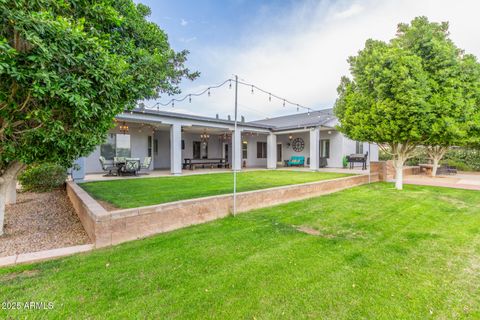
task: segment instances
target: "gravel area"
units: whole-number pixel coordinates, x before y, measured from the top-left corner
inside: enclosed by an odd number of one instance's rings
[[[6,207],[4,235],[0,236],[0,257],[22,253],[33,252],[57,248],[86,244],[91,242],[69,200],[65,190],[57,190],[52,192],[40,193],[36,193],[26,192],[17,194],[17,203]]]

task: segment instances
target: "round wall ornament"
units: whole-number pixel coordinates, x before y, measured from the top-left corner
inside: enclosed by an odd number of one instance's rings
[[[302,138],[295,138],[292,142],[292,147],[295,152],[301,152],[303,151],[305,146],[304,141]]]

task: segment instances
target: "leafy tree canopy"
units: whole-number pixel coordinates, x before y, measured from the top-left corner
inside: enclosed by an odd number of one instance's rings
[[[388,43],[380,41],[368,40],[364,48],[357,56],[348,58],[353,79],[342,78],[335,110],[341,121],[341,130],[353,139],[383,143],[412,143],[436,145],[460,144],[478,139],[479,116],[480,70],[479,65],[474,56],[464,54],[449,38],[448,23],[430,23],[426,17],[417,17],[409,24],[399,24],[397,36]]]
[[[170,48],[167,36],[157,25],[145,19],[151,10],[142,4],[135,5],[132,0],[0,0],[0,172],[4,172],[14,162],[29,163],[41,161],[52,161],[67,166],[76,158],[89,153],[104,139],[104,134],[112,125],[114,116],[134,106],[137,100],[157,97],[161,94],[174,94],[179,92],[178,85],[182,78],[195,79],[199,73],[189,71],[185,66],[187,51],[176,52]]]

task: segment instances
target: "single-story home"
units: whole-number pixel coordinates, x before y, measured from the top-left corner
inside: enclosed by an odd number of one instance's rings
[[[331,109],[327,109],[248,122],[242,118],[238,123],[236,132],[233,120],[185,114],[137,108],[120,114],[116,118],[116,126],[108,133],[104,143],[98,146],[92,154],[77,160],[78,178],[82,178],[83,174],[102,173],[101,156],[109,162],[115,157],[128,157],[141,159],[142,163],[145,157],[151,157],[151,162],[146,170],[169,170],[174,175],[179,175],[187,168],[186,164],[222,162],[223,167],[239,170],[243,168],[266,168],[271,169],[288,165],[288,160],[293,158],[302,160],[299,164],[314,170],[324,167],[341,168],[343,156],[354,154],[365,154],[370,150],[367,161],[378,161],[378,146],[364,142],[352,141],[335,129],[338,122]],[[234,146],[237,152],[232,153]]]

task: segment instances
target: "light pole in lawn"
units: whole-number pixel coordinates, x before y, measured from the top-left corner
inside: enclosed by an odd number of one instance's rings
[[[237,139],[234,137],[238,134],[237,131],[237,127],[238,123],[237,119],[238,109],[238,75],[235,75],[235,90],[234,117],[234,133],[232,136],[232,142],[233,173],[233,215],[236,216],[237,212],[236,203],[237,181],[237,169],[238,171],[236,160],[237,154],[236,156],[237,145],[236,147]]]

